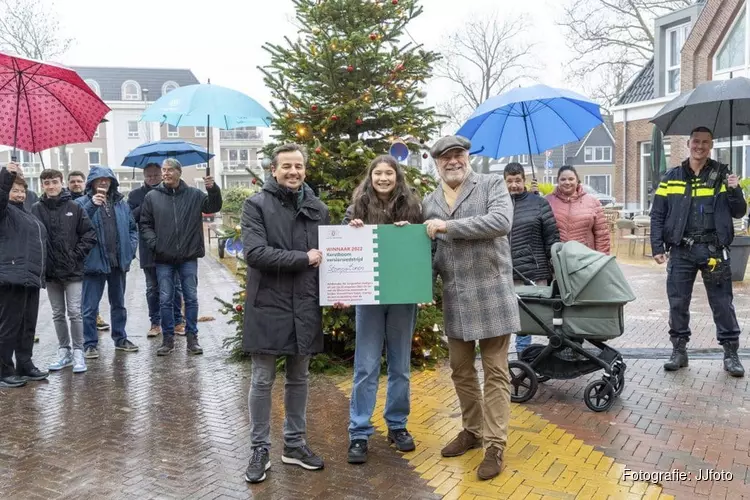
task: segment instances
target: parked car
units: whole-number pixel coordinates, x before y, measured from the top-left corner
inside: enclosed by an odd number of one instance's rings
[[[583,184],[583,189],[584,187],[585,192],[597,198],[603,206],[611,205],[617,203],[614,197],[599,192],[588,184]]]

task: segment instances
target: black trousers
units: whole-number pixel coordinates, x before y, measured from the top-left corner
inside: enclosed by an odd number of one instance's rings
[[[11,286],[0,286],[0,376],[10,376],[16,373],[15,367],[22,372],[31,365],[31,361],[38,314],[40,289],[13,285]],[[14,369],[13,356],[15,352],[16,363]]]
[[[740,331],[734,307],[730,263],[729,259],[724,260],[721,250],[712,251],[707,244],[695,244],[691,247],[681,246],[672,248],[667,266],[667,289],[670,307],[669,332],[671,337],[685,337],[689,339],[691,332],[689,325],[690,315],[689,311],[695,280],[700,270],[716,328],[716,337],[720,344],[739,338]],[[723,260],[712,270],[708,267],[708,260],[712,257]]]

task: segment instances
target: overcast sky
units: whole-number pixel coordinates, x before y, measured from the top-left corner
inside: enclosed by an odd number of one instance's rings
[[[270,95],[256,66],[266,64],[268,59],[261,47],[265,41],[281,42],[284,35],[295,35],[296,30],[289,20],[293,18],[292,0],[126,0],[118,2],[90,0],[44,0],[52,4],[59,15],[63,35],[75,38],[73,48],[58,61],[67,65],[121,66],[190,68],[203,84],[210,78],[211,82],[240,90],[267,105]],[[563,69],[569,53],[559,29],[555,24],[560,14],[558,0],[423,0],[424,13],[408,27],[409,34],[417,41],[432,49],[437,48],[443,38],[473,16],[486,16],[496,11],[502,16],[515,12],[528,14],[532,23],[528,28],[528,38],[538,43],[536,56],[545,69],[538,74],[540,82],[555,86],[566,86],[563,76]],[[428,101],[435,103],[447,97],[451,90],[443,82],[433,81],[428,88]]]

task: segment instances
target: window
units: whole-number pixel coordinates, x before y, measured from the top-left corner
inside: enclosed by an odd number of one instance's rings
[[[17,155],[24,172],[28,174],[33,173],[40,173],[42,169],[41,167],[40,154],[31,153],[26,151],[21,150],[17,150]]]
[[[89,170],[93,166],[97,165],[101,165],[101,150],[97,149],[87,149],[86,152],[88,159],[88,164]]]
[[[128,138],[138,138],[139,136],[139,129],[138,122],[136,121],[128,121]]]
[[[197,169],[201,170],[205,170],[207,167],[207,163],[202,163],[194,165]]]
[[[130,80],[123,83],[122,88],[122,100],[141,100],[141,89],[139,84],[134,81]]]
[[[60,153],[60,148],[55,148],[54,150],[56,154],[57,160],[57,169],[62,170],[64,167],[63,163],[63,159]],[[73,167],[72,156],[73,152],[71,149],[67,149],[67,154],[68,160],[67,165],[72,171]]]
[[[93,137],[95,138],[99,138],[100,136],[100,126],[102,125],[97,125],[97,127],[96,129]]]
[[[178,127],[171,125],[167,124],[167,137],[170,138],[174,138],[179,137],[179,131]]]
[[[518,155],[516,158],[516,160],[519,164],[524,165],[528,164],[528,155],[522,154],[524,155]]]
[[[99,84],[96,81],[91,79],[88,79],[84,82],[99,96],[101,96]]]
[[[173,90],[177,89],[179,86],[176,82],[172,81],[168,81],[163,84],[162,89],[162,95],[165,95]]]
[[[584,150],[584,162],[588,163],[593,162],[612,162],[612,148],[609,146],[587,146]]]
[[[241,170],[248,166],[249,166],[250,150],[248,149],[239,149],[230,148],[226,149],[222,149],[221,158],[224,165],[232,170],[238,169]]]
[[[725,40],[716,57],[715,67],[717,72],[724,71],[745,66],[746,29],[746,22],[745,9],[743,9],[738,16],[737,21]]]
[[[206,136],[206,127],[204,126],[196,126],[195,129],[195,137],[198,138],[205,138]]]
[[[681,52],[683,45],[689,34],[690,29],[689,24],[684,24],[666,31],[666,56],[665,60],[666,76],[666,93],[671,94],[679,92],[680,88],[680,74]]]
[[[584,179],[584,183],[590,186],[599,193],[610,195],[611,190],[610,187],[610,174],[599,174],[597,175],[586,175]]]
[[[542,180],[542,183],[556,185],[557,183],[557,177],[552,175],[547,175],[549,176],[544,176]]]

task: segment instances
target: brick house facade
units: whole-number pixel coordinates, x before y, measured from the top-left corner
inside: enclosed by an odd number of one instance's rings
[[[747,15],[745,0],[705,0],[683,9],[654,20],[655,48],[654,57],[635,78],[613,109],[615,116],[615,136],[617,147],[615,158],[615,198],[624,202],[626,209],[636,212],[648,209],[648,171],[653,125],[649,121],[663,106],[677,96],[679,91],[687,91],[708,80],[736,76],[750,76],[747,71],[729,72],[722,75],[715,75],[714,59],[740,15]],[[663,139],[668,151],[668,167],[674,166],[688,156],[687,137],[668,136]],[[674,49],[675,31],[685,27],[686,36],[679,51],[679,67],[669,63],[669,50]],[[679,73],[679,86],[669,91],[670,73],[676,69]],[[720,152],[715,145],[713,157],[717,158]],[[745,61],[745,66],[750,68],[750,61]],[[717,138],[719,144],[723,139]]]

